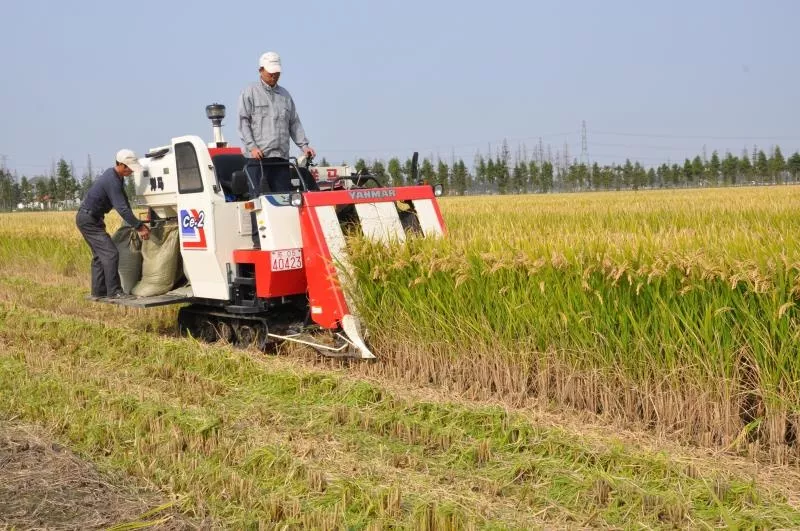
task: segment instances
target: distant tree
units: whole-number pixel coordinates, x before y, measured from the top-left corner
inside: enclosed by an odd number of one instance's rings
[[[498,193],[503,194],[507,194],[510,182],[510,171],[507,158],[498,157],[495,163],[495,170],[496,176],[495,181],[497,185]]]
[[[737,180],[737,174],[739,170],[738,159],[729,152],[727,152],[721,163],[721,171],[723,183],[726,185],[735,185]]]
[[[763,182],[768,178],[769,174],[769,162],[767,157],[763,150],[758,150],[755,166],[755,174],[759,180]]]
[[[655,180],[653,187],[663,187],[665,182],[667,173],[669,169],[667,163],[663,163],[655,168]]]
[[[769,169],[769,173],[774,183],[779,184],[783,183],[783,175],[786,169],[786,162],[779,146],[775,146],[771,156],[768,162]]]
[[[744,181],[751,181],[753,178],[753,172],[754,172],[750,157],[746,149],[744,149],[741,157],[739,160],[739,174],[740,178]]]
[[[469,177],[465,163],[459,159],[453,167],[452,173],[451,184],[452,192],[457,195],[463,195],[469,186]]]
[[[474,175],[470,172],[468,167],[462,159],[459,159],[459,164],[460,168],[459,170],[461,177],[459,178],[463,179],[465,186],[465,191],[471,189],[474,185]]]
[[[787,162],[787,170],[792,179],[793,182],[797,183],[800,176],[800,152],[796,152],[790,156]]]
[[[509,147],[506,139],[504,139],[501,148],[500,152],[495,163],[496,177],[496,181],[499,193],[504,194],[508,192],[508,189],[511,182],[511,175],[510,160],[511,156]]]
[[[487,161],[485,170],[486,182],[491,185],[492,185],[496,182],[497,176],[496,166],[494,161],[491,157]]]
[[[435,181],[443,185],[445,189],[449,189],[450,185],[450,170],[447,164],[443,160],[438,160]]]
[[[622,187],[631,188],[637,191],[638,187],[635,182],[634,177],[634,168],[632,163],[630,159],[626,159],[624,166],[622,168],[622,178],[620,183],[617,188],[619,191]]]
[[[531,161],[528,165],[528,174],[529,190],[536,192],[542,191],[542,181],[541,168],[539,164],[535,161]]]
[[[330,164],[326,158],[324,156],[321,161],[318,164],[318,165],[323,167],[328,166],[330,166]]]
[[[403,177],[402,168],[399,159],[396,157],[394,157],[389,160],[387,167],[387,171],[390,181],[391,186],[403,186]]]
[[[404,183],[408,185],[411,184],[415,184],[414,181],[412,159],[408,158],[403,164],[402,168],[402,172]]]
[[[693,179],[699,182],[704,178],[705,168],[702,158],[698,155],[692,160],[691,167],[691,171]]]
[[[375,160],[372,165],[370,169],[370,173],[382,184],[386,183],[387,177],[386,169],[382,161],[378,160]]]
[[[47,204],[47,208],[53,208],[55,203],[58,199],[58,190],[57,181],[55,177],[51,176],[47,182],[47,195],[48,199]]]
[[[479,187],[481,191],[485,191],[486,183],[488,182],[487,173],[487,169],[486,162],[483,156],[478,152],[475,157],[474,167],[475,169],[475,185]]]
[[[721,162],[717,151],[714,150],[708,164],[707,173],[708,173],[708,177],[713,185],[719,184],[719,180],[721,171]]]
[[[527,191],[528,177],[528,166],[526,162],[522,161],[516,161],[512,171],[511,188],[514,193],[524,193]]]
[[[674,162],[670,168],[671,177],[670,175],[670,181],[674,187],[682,186],[684,176],[685,176],[684,172],[680,165]]]
[[[60,158],[57,163],[56,170],[56,184],[54,196],[55,201],[63,201],[73,199],[71,196],[74,190],[74,179],[70,167],[64,159]]]
[[[578,189],[580,190],[584,189],[589,181],[589,168],[585,163],[581,163],[577,165],[575,175],[575,179]]]
[[[93,181],[91,173],[87,172],[82,177],[78,187],[78,193],[77,191],[78,198],[83,198],[86,194],[91,186]]]
[[[13,188],[13,182],[10,174],[4,169],[0,168],[0,211],[10,211],[15,207],[13,197],[14,193]]]
[[[354,169],[358,172],[364,172],[368,171],[368,166],[364,158],[359,158],[356,162]]]
[[[429,183],[433,183],[434,179],[435,171],[432,162],[428,158],[424,158],[422,162],[420,169],[420,178]]]
[[[42,176],[40,176],[33,179],[35,192],[35,199],[40,205],[44,205],[49,199],[48,194],[49,182],[47,178]]]
[[[552,163],[548,160],[542,164],[541,177],[541,190],[545,193],[549,192],[553,189],[554,185],[554,168]]]
[[[597,181],[600,175],[601,171],[599,166],[597,162],[594,162],[592,166],[591,170],[589,174],[589,181],[587,185],[589,189],[597,188]]]
[[[686,158],[683,165],[682,171],[682,175],[683,179],[682,180],[686,185],[690,186],[694,180],[693,176],[694,176],[692,163],[690,159]]]
[[[633,170],[634,190],[637,190],[644,186],[647,182],[647,172],[641,164],[637,161],[634,165]]]
[[[21,201],[27,209],[29,208],[34,198],[34,188],[32,184],[25,175],[20,179],[20,191]]]

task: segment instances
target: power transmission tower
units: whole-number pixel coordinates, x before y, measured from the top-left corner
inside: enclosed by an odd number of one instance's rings
[[[584,120],[582,121],[581,140],[581,163],[588,167],[589,165],[588,145],[587,134],[586,121]]]

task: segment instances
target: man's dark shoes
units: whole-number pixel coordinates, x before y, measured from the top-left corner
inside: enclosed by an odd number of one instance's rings
[[[137,297],[136,296],[122,292],[118,292],[108,297],[108,299],[115,300],[125,300],[134,299]]]

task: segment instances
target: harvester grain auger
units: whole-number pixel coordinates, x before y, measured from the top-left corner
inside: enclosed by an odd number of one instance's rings
[[[292,158],[288,176],[275,176],[267,162],[245,158],[240,148],[227,147],[220,131],[225,106],[214,104],[205,109],[214,126],[214,142],[207,144],[198,136],[174,137],[169,145],[151,149],[141,161],[143,172],[135,175],[138,205],[148,208],[151,226],[178,225],[179,257],[188,287],[155,296],[103,301],[141,308],[184,303],[177,314],[180,332],[208,341],[223,339],[238,345],[257,345],[265,349],[270,343],[290,341],[308,345],[327,356],[373,358],[345,282],[351,277],[345,228],[356,226],[366,239],[378,242],[402,241],[412,232],[424,237],[442,237],[446,230],[436,198],[441,192],[441,186],[365,187],[378,182],[372,176],[352,173],[349,167],[311,167]]]

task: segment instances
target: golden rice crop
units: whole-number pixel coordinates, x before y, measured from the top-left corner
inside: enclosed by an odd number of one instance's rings
[[[475,397],[499,397],[517,405],[535,402],[581,409],[642,424],[678,438],[750,452],[768,451],[777,462],[798,455],[800,376],[797,298],[800,294],[800,217],[796,212],[800,188],[786,187],[494,197],[446,198],[440,201],[450,235],[443,241],[414,240],[388,249],[355,242],[353,247],[359,304],[382,362],[354,369],[438,385]],[[0,270],[34,270],[43,280],[52,274],[88,279],[89,250],[74,227],[71,213],[0,215]]]
[[[793,413],[800,405],[799,335],[797,300],[800,295],[800,217],[796,212],[800,188],[769,188],[448,199],[441,203],[451,233],[445,242],[414,240],[387,250],[360,242],[356,245],[357,289],[363,313],[385,351],[403,352],[402,363],[422,380],[450,386],[456,377],[465,390],[479,394],[498,394],[520,402],[533,398],[642,422],[664,432],[677,432],[699,442],[743,447],[766,445],[779,461],[799,453],[795,438],[800,418]]]

